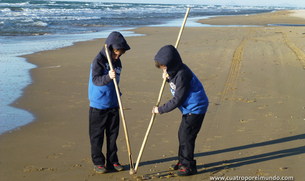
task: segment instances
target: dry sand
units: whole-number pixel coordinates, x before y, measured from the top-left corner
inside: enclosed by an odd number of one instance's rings
[[[282,10],[284,11],[278,11],[270,13],[263,13],[252,15],[244,15],[234,16],[234,21],[231,21],[232,17],[225,16],[213,17],[209,19],[204,19],[198,21],[201,23],[215,25],[253,25],[258,26],[256,25],[266,26],[269,24],[305,24],[304,19],[304,10],[300,10],[288,11]]]
[[[185,28],[178,50],[181,54],[183,60],[195,73],[203,84],[210,100],[210,106],[197,140],[195,151],[199,174],[186,178],[178,177],[172,178],[168,166],[176,162],[178,140],[177,133],[181,117],[179,110],[157,116],[151,132],[136,177],[144,176],[174,180],[210,180],[210,176],[293,176],[296,181],[304,180],[305,146],[304,142],[305,116],[305,50],[305,27],[261,27],[225,27]],[[89,102],[87,98],[87,89],[90,64],[103,45],[105,38],[91,41],[77,43],[72,46],[25,56],[29,62],[36,64],[37,68],[30,70],[34,82],[26,88],[23,96],[12,105],[27,110],[35,114],[36,120],[18,130],[1,135],[0,162],[0,178],[4,181],[26,180],[31,181],[52,180],[61,181],[74,180],[135,180],[135,176],[129,176],[128,155],[122,126],[118,140],[120,162],[126,166],[127,170],[122,172],[113,172],[99,175],[94,172],[90,156],[90,149],[88,131],[88,116]],[[146,36],[126,38],[132,49],[122,56],[123,68],[120,85],[134,163],[135,162],[151,116],[151,109],[156,102],[162,81],[161,76],[162,72],[154,67],[153,57],[162,45],[175,44],[179,28],[144,28],[135,29],[136,33],[146,34]],[[248,23],[261,25],[279,23],[294,23],[305,24],[304,19],[289,15],[288,11],[247,16],[223,17],[219,19],[229,24]],[[161,103],[172,98],[167,84]],[[206,22],[218,24],[218,17],[200,22]]]

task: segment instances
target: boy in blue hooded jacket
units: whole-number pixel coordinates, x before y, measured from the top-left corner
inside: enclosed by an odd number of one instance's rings
[[[122,67],[120,57],[126,51],[130,49],[130,48],[122,34],[118,32],[112,32],[108,37],[105,43],[107,46],[114,70],[111,71],[108,62],[104,46],[95,58],[91,66],[88,93],[90,102],[89,117],[89,132],[91,147],[91,155],[95,170],[99,173],[103,173],[107,172],[107,169],[113,169],[120,171],[124,169],[119,163],[117,153],[117,147],[116,142],[119,131],[119,111],[118,100],[113,80],[115,77],[119,85],[120,75]],[[107,153],[106,157],[107,161],[107,165],[105,167],[105,157],[102,151],[105,131],[106,132],[107,148]]]
[[[163,105],[159,107],[154,106],[152,112],[161,114],[169,112],[178,107],[182,113],[182,119],[178,133],[179,144],[178,157],[178,163],[169,167],[174,170],[178,170],[175,175],[182,176],[186,176],[198,173],[197,172],[196,165],[196,160],[194,160],[194,154],[195,142],[197,135],[201,128],[209,103],[206,93],[201,83],[195,75],[189,68],[188,66],[184,64],[178,52],[174,46],[170,45],[166,45],[159,50],[155,57],[155,66],[164,70],[163,78],[167,78],[173,98]]]

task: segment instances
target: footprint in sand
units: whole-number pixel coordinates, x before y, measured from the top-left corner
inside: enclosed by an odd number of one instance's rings
[[[76,165],[72,165],[72,168],[82,167],[82,165],[80,164],[74,164]]]
[[[71,148],[74,144],[75,146],[75,142],[69,142],[66,144],[61,146],[64,148]]]
[[[56,159],[62,156],[64,154],[62,153],[54,153],[51,155],[46,157],[52,159]]]
[[[36,168],[33,166],[32,165],[28,166],[24,167],[26,168],[20,169],[24,172],[35,172],[50,171],[55,171],[58,169],[54,168],[48,168],[44,167]]]

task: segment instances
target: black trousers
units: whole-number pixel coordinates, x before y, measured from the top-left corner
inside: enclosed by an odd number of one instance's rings
[[[200,130],[205,116],[205,114],[187,114],[182,116],[182,120],[180,125],[178,134],[179,144],[178,158],[180,163],[184,166],[194,170],[198,170],[196,168],[196,160],[194,160],[195,141]]]
[[[103,146],[105,131],[106,133],[107,149],[107,153],[106,157],[107,159],[107,165],[111,165],[114,163],[118,162],[117,151],[117,146],[116,142],[119,132],[119,112],[118,108],[112,109],[103,110],[90,107],[89,112],[89,133],[91,146],[91,150],[92,162],[96,165],[105,165],[105,157],[102,151]]]

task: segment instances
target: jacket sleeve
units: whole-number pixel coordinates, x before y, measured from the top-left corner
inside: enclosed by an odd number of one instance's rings
[[[187,97],[187,94],[190,88],[190,79],[189,81],[186,77],[180,76],[178,77],[177,77],[175,81],[176,83],[176,88],[175,93],[173,98],[163,105],[158,108],[159,113],[161,114],[169,112],[173,110],[179,106],[183,104]]]
[[[96,57],[94,61],[93,60],[92,69],[92,81],[94,85],[98,86],[102,86],[107,84],[111,82],[112,80],[109,75],[108,72],[108,70],[105,70],[101,64],[102,60],[102,55],[99,53]]]

